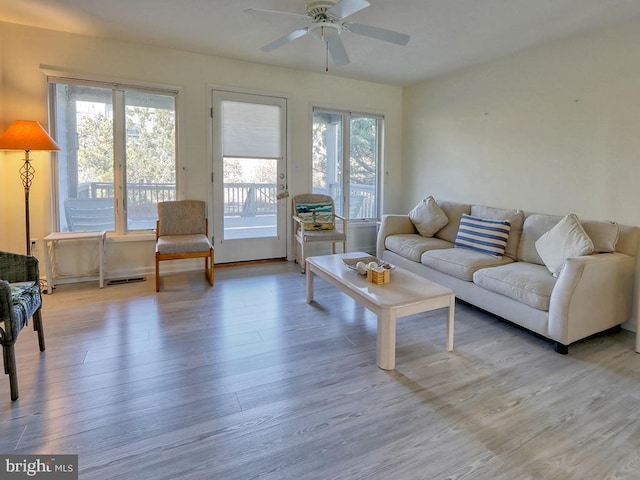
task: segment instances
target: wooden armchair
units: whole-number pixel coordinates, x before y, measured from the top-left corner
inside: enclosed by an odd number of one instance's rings
[[[45,342],[41,314],[42,299],[40,294],[38,261],[36,257],[4,252],[0,252],[0,342],[2,346],[5,373],[9,375],[11,400],[15,401],[19,396],[14,345],[20,332],[28,323],[29,318],[33,317],[33,329],[38,332],[39,347],[41,352],[45,350]]]
[[[214,250],[208,238],[208,221],[206,217],[206,206],[204,201],[185,200],[183,201],[158,202],[158,219],[156,223],[156,252],[155,256],[156,280],[156,292],[160,291],[160,278],[159,261],[194,258],[205,258],[205,274],[210,284],[214,284]]]
[[[343,254],[347,252],[347,221],[345,217],[336,214],[333,198],[327,195],[319,194],[300,194],[292,198],[294,249],[295,260],[301,267],[303,274],[306,268],[305,244],[313,242],[332,242],[332,252],[336,254],[335,243],[342,243]],[[337,228],[336,224],[339,219],[341,228]],[[298,244],[300,248],[300,256],[298,252]]]

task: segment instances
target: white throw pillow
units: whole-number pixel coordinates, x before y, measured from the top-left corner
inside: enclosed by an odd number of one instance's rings
[[[578,218],[575,214],[569,214],[559,221],[554,227],[539,238],[535,243],[536,248],[540,257],[554,277],[557,277],[565,264],[567,258],[571,258],[591,254],[594,250],[594,246],[592,241],[583,228]]]
[[[433,197],[429,196],[416,205],[408,214],[410,219],[420,234],[425,237],[432,237],[435,233],[448,224],[449,220],[447,216],[444,212],[438,205]]]

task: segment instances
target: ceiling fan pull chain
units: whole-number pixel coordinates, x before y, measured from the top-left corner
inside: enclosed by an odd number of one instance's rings
[[[324,42],[325,44],[325,72],[328,72],[329,70],[328,66],[329,64],[328,60],[329,56],[329,47],[328,42]]]

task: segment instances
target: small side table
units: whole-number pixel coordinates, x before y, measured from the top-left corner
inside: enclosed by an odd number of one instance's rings
[[[55,279],[53,265],[55,245],[61,241],[71,241],[94,240],[98,242],[99,250],[99,284],[100,288],[104,287],[105,268],[106,258],[106,231],[58,232],[51,233],[43,239],[43,249],[45,257],[47,288],[47,293],[51,294],[53,290]]]

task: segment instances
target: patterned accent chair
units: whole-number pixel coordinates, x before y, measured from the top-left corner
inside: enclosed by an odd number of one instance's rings
[[[160,291],[160,278],[159,261],[194,258],[205,258],[205,274],[210,284],[214,284],[214,250],[208,238],[208,220],[206,216],[206,206],[204,201],[188,200],[181,201],[158,202],[158,219],[156,223],[156,252],[155,256],[156,280],[156,292]]]
[[[14,345],[20,332],[28,323],[29,318],[33,317],[33,328],[37,331],[40,351],[45,351],[45,341],[41,315],[42,299],[40,292],[38,259],[34,257],[6,252],[0,252],[0,342],[2,346],[5,373],[9,375],[11,400],[15,401],[19,396]]]
[[[335,243],[342,243],[343,254],[347,252],[347,221],[345,217],[336,214],[334,202],[331,196],[320,194],[300,194],[292,198],[293,241],[295,261],[301,266],[301,272],[304,273],[306,269],[306,263],[305,244],[313,242],[332,242],[332,253],[336,253]],[[340,221],[340,229],[336,228],[337,219]]]

